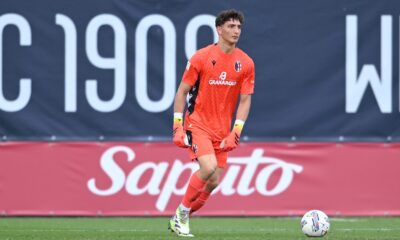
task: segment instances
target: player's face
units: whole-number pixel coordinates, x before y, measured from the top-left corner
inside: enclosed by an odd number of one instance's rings
[[[231,19],[230,20],[225,22],[223,25],[218,27],[217,30],[219,34],[220,38],[222,38],[222,40],[230,44],[235,44],[238,42],[241,32],[241,24],[239,20]]]

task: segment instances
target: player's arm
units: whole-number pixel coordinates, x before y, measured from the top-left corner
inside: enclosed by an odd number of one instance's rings
[[[230,134],[226,138],[222,140],[220,147],[224,149],[226,151],[230,151],[237,147],[239,142],[241,133],[250,110],[251,102],[251,95],[249,94],[241,94],[240,96],[239,105],[236,114],[236,119],[232,130]]]
[[[246,121],[250,110],[251,102],[251,95],[249,94],[241,94],[240,96],[239,105],[237,110],[236,119],[239,120]]]
[[[187,95],[192,87],[188,84],[182,81],[179,86],[174,100],[174,105],[173,110],[174,108],[174,113],[178,112],[183,114],[184,109],[186,104],[186,99]]]
[[[200,73],[201,59],[198,53],[195,53],[192,57],[188,62],[184,73],[182,77],[182,80],[178,88],[174,101],[174,108],[173,106],[174,111],[173,132],[173,140],[174,144],[180,147],[188,147],[189,145],[186,133],[184,132],[182,122],[183,124],[183,113],[185,108],[186,102],[186,98],[193,85],[194,85]]]
[[[185,108],[186,102],[186,97],[189,92],[191,88],[192,87],[188,84],[182,81],[179,86],[174,100],[174,105],[173,110],[174,108],[173,130],[173,143],[179,147],[188,147],[188,142],[187,137],[183,129],[183,112]]]

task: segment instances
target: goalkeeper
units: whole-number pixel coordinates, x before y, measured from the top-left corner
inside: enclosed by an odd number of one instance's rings
[[[197,51],[188,62],[179,87],[176,94],[174,102],[173,141],[177,146],[189,149],[190,159],[198,161],[199,169],[190,177],[189,184],[181,203],[178,207],[175,215],[170,219],[169,228],[181,236],[194,236],[190,233],[189,222],[189,215],[202,207],[208,199],[212,191],[218,186],[219,180],[227,164],[227,154],[238,146],[241,133],[249,112],[251,103],[251,95],[254,90],[254,64],[251,58],[236,46],[239,39],[244,18],[241,12],[234,10],[227,10],[220,13],[216,19],[216,27],[219,37],[218,43],[210,45]],[[233,128],[231,125],[236,109],[236,117]],[[184,115],[184,110],[187,103],[187,109]]]

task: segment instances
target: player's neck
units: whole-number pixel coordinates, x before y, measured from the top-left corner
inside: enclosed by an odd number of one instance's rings
[[[236,47],[236,44],[231,44],[226,42],[220,41],[217,44],[217,45],[221,50],[223,52],[226,54],[229,54],[233,52]]]

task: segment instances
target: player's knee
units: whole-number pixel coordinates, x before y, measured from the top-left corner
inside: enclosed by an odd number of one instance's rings
[[[213,164],[209,164],[204,166],[203,166],[201,170],[199,171],[202,171],[204,175],[208,176],[207,177],[207,179],[211,177],[213,175],[217,168],[217,165],[214,166]]]
[[[210,192],[214,190],[216,188],[217,188],[219,184],[218,180],[209,180],[207,183],[207,190]]]
[[[202,179],[209,179],[214,173],[217,169],[217,161],[214,155],[209,155],[199,158],[200,165],[200,169],[199,169],[201,176],[205,177]]]

